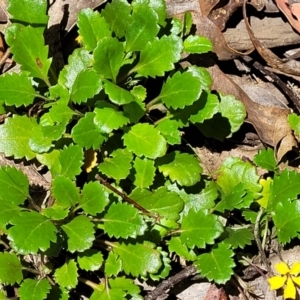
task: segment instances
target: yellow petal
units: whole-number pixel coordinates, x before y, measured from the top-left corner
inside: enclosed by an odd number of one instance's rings
[[[295,299],[296,297],[296,289],[294,284],[291,278],[288,278],[287,281],[286,288],[285,286],[284,293],[284,299],[290,299],[288,298]]]
[[[300,286],[300,277],[298,277],[292,276],[292,280],[299,286]]]
[[[290,269],[289,268],[285,262],[282,262],[275,264],[275,268],[279,274],[286,275],[288,272],[289,274]]]
[[[97,162],[97,152],[92,149],[89,149],[85,151],[84,156],[84,168],[88,174],[89,173],[90,173],[95,166],[96,166]]]
[[[298,275],[300,272],[300,262],[295,262],[289,272],[290,274],[294,275]]]
[[[282,288],[285,283],[287,279],[287,278],[286,274],[285,276],[275,276],[268,279],[268,281],[270,285],[270,289],[272,290],[276,290],[280,288]]]
[[[267,208],[270,196],[270,186],[273,181],[269,176],[267,179],[268,180],[262,179],[261,178],[259,182],[262,186],[261,197],[259,200],[256,201],[264,208]]]

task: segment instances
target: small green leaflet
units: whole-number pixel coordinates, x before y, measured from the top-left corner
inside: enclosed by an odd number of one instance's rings
[[[189,35],[184,41],[183,46],[184,44],[184,50],[189,53],[195,53],[199,54],[206,53],[212,50],[212,43],[208,38],[194,35]]]
[[[76,78],[81,71],[86,69],[92,65],[93,56],[86,50],[81,48],[78,49],[75,49],[73,53],[68,57],[68,66],[67,64],[61,72],[60,72],[58,80],[59,84],[64,85],[70,89],[71,89],[74,84]]]
[[[78,15],[78,22],[77,24],[79,28],[79,33],[82,38],[83,46],[89,51],[93,51],[96,47],[99,40],[104,37],[111,36],[111,32],[107,23],[104,18],[100,16],[99,12],[95,12],[90,8],[85,8],[80,11]]]
[[[25,300],[39,300],[46,299],[48,293],[49,293],[51,286],[48,280],[46,279],[36,280],[28,278],[23,281],[18,291],[18,293],[20,297],[20,299]]]
[[[105,262],[105,274],[110,277],[113,275],[117,275],[122,269],[122,262],[117,254],[112,252],[109,252],[108,257]]]
[[[97,290],[95,290],[89,299],[92,300],[114,300],[125,299],[126,293],[120,289],[109,289],[104,288],[103,291]]]
[[[70,144],[67,148],[66,146],[61,150],[59,158],[59,161],[61,165],[61,175],[68,177],[75,180],[75,176],[79,175],[81,172],[81,167],[83,164],[83,158],[84,160],[83,152],[82,148],[77,145]]]
[[[229,249],[230,245],[219,244],[215,249],[214,247],[210,253],[205,253],[200,255],[195,263],[194,263],[202,275],[206,277],[206,278],[219,284],[223,284],[227,282],[230,278],[233,273],[233,267],[236,267],[232,257],[234,255],[233,250]]]
[[[50,207],[47,207],[41,211],[41,215],[42,214],[48,218],[54,220],[61,220],[65,219],[68,215],[69,211],[69,205],[66,209],[62,206],[57,205],[57,203],[56,203]]]
[[[167,149],[166,148],[167,144],[165,139],[154,126],[148,124],[144,124],[140,123],[132,126],[130,131],[123,136],[125,146],[127,146],[128,150],[139,156],[143,156],[154,159],[164,155]]]
[[[116,38],[110,37],[104,37],[99,41],[95,50],[94,51],[94,68],[102,79],[112,79],[115,83],[120,68],[121,68],[123,60],[123,43],[119,42]]]
[[[238,247],[242,249],[247,245],[251,245],[252,242],[254,238],[252,231],[250,228],[234,228],[226,227],[225,230],[224,234],[228,236],[223,240],[224,245],[225,244],[226,244],[233,249],[238,248]]]
[[[0,283],[3,284],[8,284],[13,285],[16,283],[20,283],[23,278],[22,270],[22,266],[20,261],[15,253],[1,252],[0,255]]]
[[[160,95],[156,98],[161,100],[167,107],[171,107],[175,109],[179,108],[183,108],[186,106],[190,105],[199,98],[201,91],[202,91],[201,86],[201,82],[198,78],[193,76],[192,72],[188,72],[180,73],[178,70],[173,76],[168,78],[166,82],[163,86]]]
[[[113,157],[106,157],[103,162],[99,164],[98,168],[103,174],[116,180],[123,179],[127,177],[132,166],[131,167],[132,157],[132,153],[131,153],[126,149],[117,149],[110,155]]]
[[[194,251],[187,248],[187,246],[183,244],[182,243],[179,237],[172,237],[169,242],[168,245],[169,250],[170,252],[174,252],[181,257],[182,257],[189,261],[194,261],[196,258],[197,257]]]
[[[17,216],[12,219],[10,223],[14,225],[8,231],[8,238],[11,242],[11,245],[14,250],[20,254],[26,255],[27,254],[37,254],[38,250],[46,251],[50,246],[50,242],[56,242],[56,235],[57,229],[49,219],[38,213],[34,211],[28,212],[22,212]]]
[[[267,149],[263,149],[259,151],[259,153],[255,155],[254,159],[254,163],[262,168],[266,169],[269,171],[273,171],[277,170],[277,163],[275,159],[274,149],[268,148]]]
[[[161,122],[160,121],[156,127],[165,138],[170,145],[180,144],[181,140],[181,134],[179,128],[178,130],[178,125],[176,121],[174,120],[166,119]]]
[[[76,103],[80,104],[87,101],[88,99],[92,98],[101,91],[102,87],[102,82],[98,75],[97,74],[93,69],[89,69],[87,70],[83,70],[80,72],[78,74],[71,89],[71,98],[74,103]]]
[[[270,193],[269,206],[274,210],[276,207],[278,202],[285,202],[285,201],[297,199],[297,197],[300,193],[300,174],[297,172],[286,169],[279,175],[274,176],[273,184],[271,184]]]
[[[114,236],[116,238],[126,238],[130,237],[135,238],[139,235],[143,235],[147,227],[145,222],[137,209],[131,205],[124,203],[113,203],[109,208],[107,213],[103,217],[104,225],[104,229],[110,237]]]
[[[45,42],[42,34],[37,34],[36,29],[30,26],[26,27],[20,24],[11,24],[7,29],[5,34],[7,42],[11,48],[11,52],[14,54],[13,59],[21,65],[21,70],[30,72],[31,76],[36,77],[42,79],[50,87],[50,83],[48,79],[48,73],[51,63],[52,59],[50,57],[48,60],[48,46],[45,46]]]
[[[133,7],[133,10],[140,5],[143,6],[147,5],[148,6],[153,10],[155,11],[158,16],[159,19],[157,23],[163,27],[165,27],[166,23],[167,15],[166,9],[166,5],[165,1],[161,0],[140,0],[142,1],[137,1],[132,3]]]
[[[74,207],[79,201],[79,191],[74,182],[69,178],[62,176],[58,176],[53,179],[51,191],[58,205],[64,208]]]
[[[104,88],[105,92],[109,97],[110,101],[118,105],[122,105],[127,104],[136,100],[133,94],[126,90],[111,82],[107,80],[104,80]]]
[[[284,245],[290,242],[291,239],[297,237],[300,231],[300,224],[299,220],[300,216],[300,204],[298,200],[292,201],[288,199],[284,199],[284,201],[278,203],[272,213],[272,217],[274,222],[274,224],[277,230],[278,241]]]
[[[112,289],[121,289],[125,291],[129,294],[131,295],[140,293],[140,287],[135,284],[134,281],[125,277],[118,277],[114,278],[110,278],[109,280],[109,284]]]
[[[146,242],[143,244],[134,242],[134,244],[122,243],[114,243],[113,252],[119,256],[122,261],[122,266],[125,273],[129,275],[130,274],[135,277],[140,276],[147,276],[148,273],[153,274],[157,273],[159,269],[162,265],[161,256],[160,252],[153,248]]]
[[[135,201],[153,214],[157,214],[161,217],[171,220],[179,220],[179,214],[183,208],[183,202],[181,198],[174,192],[168,191],[166,187],[163,186],[152,192],[148,190],[144,189],[137,188],[130,194],[130,198]]]
[[[15,205],[21,205],[29,195],[29,183],[27,177],[19,170],[14,167],[7,166],[7,167],[2,166],[0,169],[0,200],[4,202],[8,202]]]
[[[246,116],[246,110],[244,105],[240,101],[236,100],[234,96],[228,95],[225,96],[221,94],[219,94],[221,99],[220,102],[220,111],[222,115],[222,116],[227,118],[231,126],[231,133],[233,133],[237,131],[243,123]]]
[[[77,271],[78,269],[76,264],[74,260],[70,260],[67,262],[61,267],[57,269],[56,270],[54,274],[55,280],[59,285],[61,287],[69,289],[75,288],[78,282],[78,276]]]
[[[182,186],[191,186],[195,184],[200,181],[200,176],[202,169],[199,164],[199,162],[197,158],[187,153],[181,153],[178,151],[170,153],[163,157],[157,160],[158,169],[165,177],[169,176],[172,181],[175,181]]]
[[[4,231],[2,232],[7,232],[7,230],[6,225],[9,223],[11,222],[9,221],[20,213],[21,209],[20,207],[16,205],[6,201],[0,201],[1,208],[0,213],[0,230]]]
[[[134,163],[134,182],[135,186],[142,188],[140,189],[147,188],[148,188],[153,182],[155,174],[155,169],[153,160],[151,160],[144,158],[142,159],[138,157],[136,157]]]
[[[294,130],[295,134],[300,135],[300,118],[297,114],[293,113],[291,114],[289,114],[288,118],[288,122],[292,130]]]
[[[0,98],[6,105],[19,107],[23,105],[26,106],[31,104],[37,95],[37,93],[33,87],[30,78],[24,73],[16,74],[18,73],[12,73],[10,74],[6,73],[0,77]]]
[[[188,213],[188,214],[183,216],[182,221],[180,232],[181,232],[180,236],[181,242],[187,246],[192,249],[196,246],[200,248],[204,248],[208,244],[213,244],[216,238],[220,236],[223,231],[223,227],[216,215],[208,214],[207,212],[200,210],[197,212],[192,208]]]
[[[100,103],[104,105],[100,108],[96,107],[94,110],[95,115],[94,120],[94,122],[96,126],[100,131],[104,133],[108,133],[112,132],[112,131],[120,128],[129,123],[129,118],[125,117],[123,113],[110,105],[106,105],[105,103]]]
[[[106,22],[110,25],[110,27],[115,33],[118,38],[119,38],[123,37],[128,24],[130,24],[131,14],[131,7],[129,3],[125,0],[116,0],[109,3],[108,2],[103,11],[102,9],[101,15],[105,18]],[[115,17],[118,16],[117,18]]]
[[[66,232],[68,239],[68,249],[71,253],[78,252],[82,252],[85,250],[89,249],[92,245],[95,239],[94,232],[95,234],[94,225],[87,216],[81,215],[76,217],[70,222],[62,226],[62,229]]]
[[[7,9],[13,20],[12,21],[26,24],[26,25],[30,24],[34,26],[39,26],[46,27],[48,20],[47,12],[48,2],[45,0],[37,0],[33,1],[21,0],[9,0]]]
[[[94,124],[95,113],[89,112],[88,112],[83,116],[85,117],[80,118],[76,125],[72,128],[72,132],[71,132],[74,142],[78,144],[80,147],[84,147],[86,149],[92,148],[95,149],[99,147],[107,138],[107,134],[101,133],[99,128]]]
[[[211,77],[210,74],[206,68],[202,67],[194,66],[195,65],[188,67],[187,72],[191,72],[193,75],[194,76],[198,78],[202,85],[202,89],[207,91],[207,93],[210,89],[213,82]]]
[[[153,41],[159,31],[159,27],[157,24],[158,20],[158,16],[154,10],[150,7],[145,5],[138,5],[134,10],[129,24],[126,29],[125,38],[126,42],[125,49],[126,52],[140,51],[144,49],[149,41]]]
[[[165,72],[174,69],[174,64],[180,60],[180,56],[183,49],[182,42],[180,38],[174,35],[164,36],[160,39],[156,38],[152,42],[148,42],[144,50],[141,51],[140,59],[137,65],[133,68],[131,72],[136,72],[146,77],[150,76],[154,78],[157,76],[164,76]]]
[[[103,258],[102,253],[97,250],[93,249],[89,249],[83,252],[79,253],[78,254],[77,261],[80,268],[87,271],[94,271],[99,270],[103,263]]]
[[[97,181],[93,182],[89,182],[84,185],[81,198],[79,200],[80,207],[88,214],[95,216],[97,213],[101,213],[109,202],[108,194],[104,187]]]

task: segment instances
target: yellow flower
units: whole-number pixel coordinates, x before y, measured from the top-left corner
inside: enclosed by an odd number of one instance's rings
[[[290,270],[286,263],[282,262],[279,263],[275,264],[275,267],[276,271],[281,275],[274,276],[268,279],[268,281],[270,285],[270,289],[272,290],[276,290],[281,288],[284,287],[284,299],[296,299],[296,289],[295,284],[300,287],[300,275],[299,277],[300,269],[300,262],[295,262]]]

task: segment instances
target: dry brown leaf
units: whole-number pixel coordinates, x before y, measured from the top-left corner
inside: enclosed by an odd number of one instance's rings
[[[228,299],[226,294],[223,288],[223,287],[218,288],[215,284],[211,284],[211,285],[208,291],[204,300],[226,300]]]
[[[269,106],[258,103],[254,101],[232,80],[225,75],[216,65],[208,69],[211,75],[213,82],[212,89],[227,94],[233,95],[244,104],[247,112],[247,121],[253,125],[262,141],[271,146],[275,147],[276,151],[276,156],[278,161],[289,151],[290,151],[295,147],[297,147],[297,143],[293,135],[290,127],[287,121],[287,117],[290,112],[288,108],[282,108],[274,106]]]
[[[256,38],[251,28],[247,18],[246,11],[246,0],[244,0],[243,9],[243,15],[248,33],[253,44],[256,49],[265,61],[273,68],[285,73],[295,75],[300,75],[300,62],[295,60],[291,60],[287,61],[282,60],[278,57]]]

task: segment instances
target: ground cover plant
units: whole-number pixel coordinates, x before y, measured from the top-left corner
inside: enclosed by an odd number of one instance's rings
[[[164,2],[147,0],[135,1],[114,0],[98,12],[88,9],[81,10],[78,17],[79,45],[68,58],[67,63],[61,71],[55,70],[43,36],[47,23],[47,1],[10,0],[8,9],[12,23],[5,32],[5,39],[11,50],[13,60],[21,66],[21,72],[0,75],[0,109],[4,120],[0,126],[0,152],[8,157],[34,163],[51,174],[51,191],[40,201],[25,175],[14,166],[1,166],[0,171],[0,218],[1,240],[0,265],[1,300],[14,294],[23,299],[78,299],[81,294],[91,299],[142,299],[146,295],[135,280],[160,282],[172,274],[173,261],[183,258],[187,264],[193,265],[202,277],[219,284],[225,284],[240,266],[244,246],[257,244],[262,257],[269,226],[282,245],[298,237],[300,209],[297,199],[300,189],[300,176],[296,171],[278,170],[272,149],[261,150],[252,162],[229,156],[215,174],[203,174],[201,162],[184,138],[185,131],[191,128],[221,140],[232,136],[243,124],[246,114],[243,104],[230,95],[223,95],[210,89],[212,81],[206,68],[192,65],[183,67],[183,58],[190,54],[200,55],[210,51],[212,46],[208,39],[191,34],[192,22],[190,13],[183,20],[167,19]],[[267,175],[262,179],[257,173],[257,167],[264,169]],[[296,127],[297,117],[293,116],[291,122]],[[290,211],[288,220],[285,211]]]

